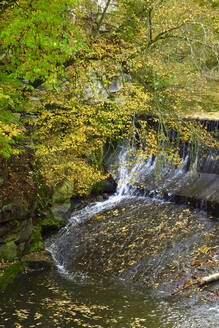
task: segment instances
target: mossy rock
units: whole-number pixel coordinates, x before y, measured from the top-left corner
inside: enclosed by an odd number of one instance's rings
[[[19,229],[20,230],[19,233],[19,242],[24,242],[29,240],[31,236],[33,228],[32,219],[28,219],[28,220],[23,221],[20,226]]]
[[[19,274],[23,272],[24,268],[24,265],[21,263],[14,263],[16,264],[11,264],[10,266],[6,268],[2,276],[0,276],[0,290],[5,290],[9,283],[13,281]]]
[[[41,232],[41,227],[39,226],[35,226],[33,230],[33,231],[29,244],[29,252],[32,252],[39,251],[43,249],[43,244]]]
[[[57,187],[53,194],[52,199],[52,203],[55,204],[62,204],[68,202],[69,202],[70,198],[73,196],[74,192],[74,185],[68,181],[68,182],[63,183],[61,186]]]
[[[61,220],[56,220],[53,215],[51,215],[45,218],[41,221],[41,232],[43,236],[47,236],[49,234],[57,231],[61,228],[66,224],[66,220],[64,220],[64,218]]]
[[[34,240],[31,245],[29,249],[29,252],[33,252],[42,250],[43,248],[43,242],[40,240]]]
[[[24,206],[23,201],[24,200],[16,200],[16,201],[6,204],[0,208],[0,222],[2,223],[15,220],[13,219],[22,220],[26,218],[28,214],[28,208]]]
[[[17,255],[18,250],[17,249],[17,245],[16,245],[14,240],[10,240],[12,241],[9,241],[5,244],[1,246],[0,247],[0,259],[9,260],[9,261],[13,260],[17,257],[18,253]]]
[[[2,177],[0,177],[0,185],[1,187],[4,183],[4,178]]]

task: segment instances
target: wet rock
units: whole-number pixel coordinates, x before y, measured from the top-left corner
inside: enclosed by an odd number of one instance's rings
[[[68,203],[59,204],[55,204],[51,207],[51,211],[55,219],[56,220],[60,222],[67,222],[68,219],[70,215],[72,206],[72,203],[68,202]]]
[[[81,209],[84,205],[84,200],[77,198],[73,197],[72,196],[70,200],[71,204],[71,209],[70,209],[72,213],[73,210],[77,210]]]
[[[103,188],[103,193],[111,194],[115,193],[117,186],[116,182],[115,181],[111,175],[104,181]]]
[[[102,195],[98,195],[96,198],[97,201],[102,201],[104,198],[104,196]]]
[[[22,259],[22,261],[26,264],[27,268],[27,271],[31,270],[32,271],[42,271],[51,269],[52,265],[53,267],[53,262],[50,255],[47,251],[42,251],[40,252],[34,252],[24,256]]]
[[[108,178],[103,181],[99,182],[95,185],[94,186],[91,192],[91,195],[97,196],[98,195],[106,194],[110,195],[116,192],[117,185],[115,181],[111,175]]]
[[[51,263],[46,261],[37,261],[27,260],[26,263],[28,267],[28,269],[30,269],[36,271],[42,271],[51,269]]]

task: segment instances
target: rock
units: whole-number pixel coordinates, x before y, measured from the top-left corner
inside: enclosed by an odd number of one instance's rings
[[[59,204],[55,204],[51,207],[51,211],[55,219],[56,220],[60,222],[67,221],[69,217],[71,212],[72,205],[69,201],[68,203]]]
[[[53,263],[52,259],[50,255],[47,251],[43,251],[39,252],[36,252],[25,255],[22,259],[22,261],[26,264],[28,269],[36,271],[48,270],[52,267]]]
[[[32,233],[33,227],[32,220],[30,217],[30,219],[23,221],[22,222],[20,228],[19,244],[21,242],[23,242],[28,241],[30,238]]]
[[[108,87],[110,93],[114,93],[118,92],[122,89],[123,85],[122,77],[118,77],[120,78],[112,78],[112,80]]]
[[[10,241],[5,244],[1,246],[0,247],[0,259],[10,260],[14,260],[17,256],[17,251],[18,253],[17,246],[15,243],[15,241]]]
[[[91,190],[91,195],[97,196],[98,195],[107,194],[111,194],[115,193],[117,186],[117,185],[112,176],[110,175],[109,174],[108,178],[103,181],[101,181],[94,185],[92,191]]]
[[[84,208],[84,203],[81,199],[73,197],[70,199],[71,205],[71,213],[73,210],[77,210],[82,208],[83,206]]]
[[[72,196],[74,188],[69,182],[65,182],[67,183],[64,183],[56,189],[53,195],[52,200],[52,201],[54,204],[59,203],[66,203],[64,202],[69,201]]]
[[[34,228],[33,228],[30,240],[28,242],[29,246],[29,250],[30,252],[41,251],[43,248],[43,244],[41,231],[41,227],[39,224],[38,226],[34,226]]]
[[[0,252],[0,259],[3,258],[9,260],[10,260],[20,254],[25,250],[25,247],[31,236],[33,227],[32,223],[32,219],[31,218],[23,221],[14,220],[10,222],[0,225],[0,243],[5,244],[4,247],[2,245]],[[9,248],[7,251],[7,247]],[[9,254],[9,258],[8,256],[7,254]],[[14,249],[17,248],[16,250]]]
[[[0,164],[1,168],[0,179],[0,185],[1,189],[0,194],[0,259],[3,258],[7,260],[12,260],[21,255],[27,248],[31,239],[33,228],[33,223],[32,221],[38,212],[36,212],[36,208],[39,202],[38,191],[39,184],[37,180],[37,174],[33,173],[37,168],[35,167],[34,160],[32,153],[29,149],[21,155],[17,156],[11,156],[10,159],[6,159],[0,156]],[[19,114],[16,118],[19,119]]]
[[[28,209],[25,209],[22,203],[22,200],[21,202],[17,201],[18,202],[11,202],[5,205],[0,208],[0,223],[5,222],[11,221],[13,217],[17,219],[18,220],[22,219],[27,215],[28,211]]]
[[[97,201],[101,201],[105,198],[101,195],[98,195],[96,198]]]
[[[3,177],[0,177],[0,186],[3,185],[4,181]]]
[[[3,273],[0,277],[0,291],[4,291],[8,285],[10,283],[20,274],[23,272],[24,268],[25,267],[21,264],[23,263],[14,263],[5,268],[5,269]]]
[[[26,246],[26,242],[21,242],[21,244],[20,242],[18,246],[17,244],[17,253],[19,254],[23,254],[24,250],[25,252]]]
[[[41,260],[43,261],[33,261],[30,260],[26,261],[26,263],[28,267],[28,269],[30,269],[36,271],[42,271],[51,269],[51,265],[52,266],[50,262],[45,261]]]
[[[11,229],[11,225],[8,223],[4,223],[6,224],[1,224],[0,227],[0,244],[5,242],[7,238],[7,236]]]
[[[117,186],[117,185],[112,176],[111,175],[104,181],[103,188],[103,193],[111,194],[115,193]]]
[[[95,279],[112,277],[125,281],[130,285],[147,289],[153,287],[155,293],[164,292],[169,295],[189,281],[193,281],[217,272],[216,253],[216,247],[218,243],[217,224],[208,219],[202,213],[194,211],[184,206],[180,206],[169,203],[161,203],[140,199],[132,199],[113,208],[97,213],[87,221],[85,220],[82,225],[69,224],[67,229],[56,236],[55,245],[53,249],[53,255],[57,260],[68,272],[84,274]]]

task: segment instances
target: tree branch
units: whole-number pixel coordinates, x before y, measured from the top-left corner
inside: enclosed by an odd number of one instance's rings
[[[189,281],[189,282],[182,285],[178,287],[169,295],[172,296],[182,291],[183,291],[188,288],[192,287],[196,285],[202,286],[209,283],[214,282],[219,280],[219,272],[217,272],[217,273],[209,275],[195,281]]]
[[[173,27],[169,29],[158,34],[155,38],[150,40],[147,47],[148,48],[153,44],[162,39],[167,39],[165,38],[171,37],[169,35],[171,32],[181,28],[183,26],[184,26],[185,23],[183,23],[178,26]]]
[[[214,47],[206,43],[196,39],[193,39],[186,37],[178,35],[165,35],[161,37],[157,40],[155,41],[164,40],[169,38],[173,38],[185,41],[188,41],[193,43],[197,43],[211,49],[211,50],[215,52],[217,51],[213,48]]]
[[[149,33],[149,43],[153,42],[152,41],[152,20],[151,15],[153,8],[150,8],[148,12],[148,19]]]
[[[98,35],[100,28],[104,19],[108,8],[110,4],[111,0],[107,0],[107,2],[101,16],[99,21],[97,25],[97,27],[95,33],[95,37]]]

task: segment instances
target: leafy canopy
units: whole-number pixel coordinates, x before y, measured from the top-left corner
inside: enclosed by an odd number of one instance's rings
[[[48,88],[53,88],[59,86],[58,77],[64,76],[64,63],[75,54],[82,45],[83,41],[78,29],[77,29],[70,11],[78,4],[78,0],[65,0],[61,1],[55,0],[37,0],[33,1],[27,0],[22,0],[13,2],[2,4],[3,12],[0,17],[0,38],[1,52],[0,59],[1,63],[0,70],[0,104],[2,109],[0,115],[0,136],[1,148],[0,153],[6,156],[15,151],[10,147],[10,143],[14,143],[13,137],[20,132],[18,116],[13,114],[16,112],[25,112],[29,105],[25,100],[24,92],[27,90],[32,90],[38,85],[45,82]],[[9,133],[12,127],[14,132]]]
[[[106,177],[101,161],[103,148],[106,143],[118,142],[123,138],[133,138],[136,134],[134,119],[143,115],[156,116],[158,129],[154,129],[144,119],[138,133],[145,156],[159,155],[179,165],[180,157],[176,145],[167,138],[170,129],[178,130],[182,141],[216,145],[210,135],[200,127],[180,119],[188,111],[206,111],[207,106],[217,106],[207,96],[209,79],[213,79],[218,73],[218,8],[213,1],[150,0],[86,1],[66,1],[25,0],[13,2],[5,7],[0,19],[1,31],[1,98],[2,104],[0,133],[1,153],[5,155],[18,150],[13,145],[19,134],[26,134],[33,141],[37,158],[41,164],[42,172],[49,184],[60,185],[65,179],[76,194],[85,194],[89,192],[93,184]]]

